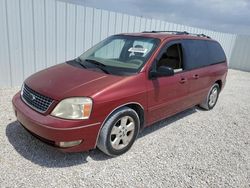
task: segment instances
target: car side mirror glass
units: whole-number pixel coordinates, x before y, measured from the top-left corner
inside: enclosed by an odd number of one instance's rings
[[[161,66],[156,69],[158,70],[151,70],[150,73],[150,77],[152,78],[159,77],[163,77],[170,76],[174,75],[174,71],[171,67],[165,66]]]
[[[173,68],[166,66],[160,66],[159,68],[158,66],[157,73],[158,77],[170,76],[174,75],[174,71]]]

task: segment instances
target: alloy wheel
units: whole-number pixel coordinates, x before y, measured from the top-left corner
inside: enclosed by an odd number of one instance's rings
[[[217,100],[218,96],[218,91],[217,87],[214,87],[210,93],[209,99],[209,103],[208,101],[210,107],[214,106]]]
[[[112,147],[116,150],[120,150],[126,147],[131,141],[134,135],[135,131],[135,122],[132,117],[128,116],[125,116],[121,118],[116,122],[111,131],[110,138],[110,142]]]

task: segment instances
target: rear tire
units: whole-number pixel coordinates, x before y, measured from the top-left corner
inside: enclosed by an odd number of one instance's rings
[[[210,110],[213,109],[217,102],[219,96],[220,90],[220,88],[218,84],[216,82],[210,89],[205,99],[204,100],[200,105],[199,103],[199,107],[200,107],[206,110]]]
[[[101,151],[110,156],[117,156],[122,154],[126,152],[130,149],[134,142],[137,136],[138,135],[140,122],[138,114],[132,109],[127,107],[121,107],[123,108],[119,109],[112,114],[104,124],[102,128],[98,139],[97,146]]]

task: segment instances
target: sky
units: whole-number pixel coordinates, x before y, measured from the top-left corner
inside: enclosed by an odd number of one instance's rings
[[[164,20],[170,22],[196,27],[217,31],[229,33],[244,34],[250,35],[250,0],[72,0],[72,1],[86,6],[119,12],[137,16],[141,16],[149,18]]]

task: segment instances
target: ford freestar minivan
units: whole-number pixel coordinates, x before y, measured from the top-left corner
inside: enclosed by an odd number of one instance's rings
[[[132,146],[140,130],[160,120],[197,105],[207,110],[212,109],[216,104],[219,94],[225,84],[227,72],[227,61],[222,48],[219,43],[202,34],[197,35],[184,32],[151,31],[149,32],[122,34],[111,36],[94,46],[77,58],[51,67],[36,73],[25,80],[21,90],[13,98],[13,106],[17,119],[24,128],[39,139],[64,151],[71,152],[86,151],[97,147],[107,155],[116,156],[124,153]]]

